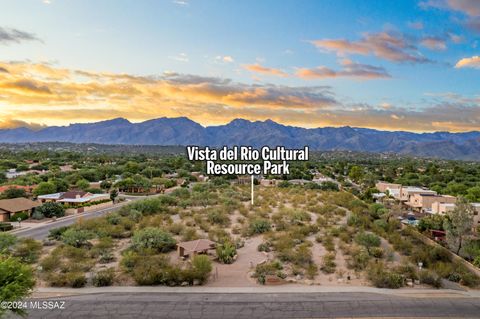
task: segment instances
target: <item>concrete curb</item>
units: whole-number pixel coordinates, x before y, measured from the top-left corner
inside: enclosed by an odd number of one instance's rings
[[[368,293],[421,298],[422,297],[467,297],[480,298],[480,291],[460,291],[448,289],[411,288],[397,289],[385,289],[372,287],[356,286],[306,286],[288,284],[281,286],[229,287],[211,287],[205,286],[183,287],[149,286],[122,286],[78,288],[39,288],[35,289],[34,294],[53,294],[68,295],[129,293],[165,293],[182,294],[195,293],[228,294],[232,293],[241,294],[248,294],[303,293]]]

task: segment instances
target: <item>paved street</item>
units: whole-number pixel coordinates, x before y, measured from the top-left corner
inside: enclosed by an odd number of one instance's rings
[[[188,318],[205,318],[209,319],[224,318],[246,318],[250,319],[263,318],[357,318],[364,317],[441,318],[480,318],[480,299],[468,297],[444,298],[431,298],[407,297],[381,294],[363,293],[313,293],[231,294],[177,293],[172,294],[162,293],[115,293],[113,294],[90,294],[67,297],[56,297],[47,300],[58,300],[65,301],[65,310],[30,310],[27,318],[173,318],[177,319]]]
[[[21,230],[14,232],[13,234],[18,237],[30,237],[37,240],[42,240],[48,237],[49,232],[51,229],[69,225],[73,224],[80,218],[85,219],[89,219],[101,216],[108,213],[117,210],[125,204],[118,204],[114,206],[96,211],[80,214],[65,218],[52,223],[48,223],[44,225],[38,227]]]
[[[129,201],[115,205],[115,206],[91,212],[70,216],[66,218],[34,228],[30,228],[13,232],[14,235],[21,238],[26,237],[30,237],[37,240],[42,240],[48,237],[49,231],[52,229],[73,224],[80,218],[85,219],[89,219],[101,216],[114,211],[127,204],[132,201],[144,199],[150,197],[161,196],[161,194],[156,194],[158,195],[142,196],[121,195],[118,197],[123,197]],[[165,191],[166,194],[171,192],[179,187],[173,187]]]

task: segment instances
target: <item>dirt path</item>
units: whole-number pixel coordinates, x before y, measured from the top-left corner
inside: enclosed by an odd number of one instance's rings
[[[267,255],[261,252],[258,252],[257,247],[263,240],[261,236],[256,236],[258,237],[251,238],[245,241],[245,246],[237,250],[238,258],[234,263],[228,265],[215,262],[213,265],[213,276],[205,286],[220,287],[243,287],[256,286],[258,285],[253,278],[250,278],[249,274],[252,264],[253,267],[267,258]],[[217,278],[213,278],[217,274],[218,274]]]

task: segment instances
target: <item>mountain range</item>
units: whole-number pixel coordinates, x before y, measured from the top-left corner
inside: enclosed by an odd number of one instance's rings
[[[200,145],[204,146],[245,145],[257,147],[282,145],[288,148],[300,148],[307,145],[313,150],[343,150],[369,152],[393,152],[399,154],[449,159],[472,160],[480,160],[480,131],[455,133],[447,132],[417,133],[401,131],[382,131],[373,129],[349,127],[327,127],[310,129],[283,125],[270,120],[253,122],[242,119],[236,119],[225,125],[204,127],[186,117],[170,118],[163,117],[138,123],[132,123],[124,118],[120,118],[92,123],[47,127],[40,130],[34,130],[24,127],[0,130],[0,143],[55,142],[143,145]]]

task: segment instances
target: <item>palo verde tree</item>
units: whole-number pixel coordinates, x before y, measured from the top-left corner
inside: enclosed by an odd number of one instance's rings
[[[444,227],[446,231],[446,238],[449,248],[453,251],[458,255],[463,246],[465,241],[472,232],[473,223],[474,209],[472,205],[468,201],[468,200],[460,196],[457,201],[455,209],[447,213],[447,217],[444,222]]]
[[[0,254],[0,303],[17,301],[21,300],[29,295],[35,285],[34,275],[31,266],[22,263],[19,259],[12,257]],[[19,314],[24,315],[26,311],[16,308],[11,311]],[[7,310],[0,307],[0,318]]]

